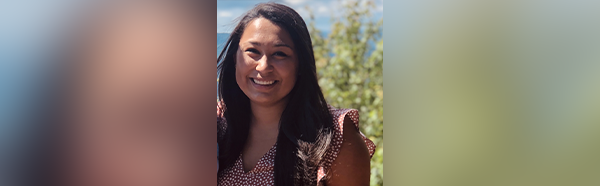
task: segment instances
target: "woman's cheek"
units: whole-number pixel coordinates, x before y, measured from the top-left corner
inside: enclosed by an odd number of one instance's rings
[[[245,72],[250,70],[251,69],[247,69],[252,65],[252,58],[248,57],[250,56],[244,55],[242,54],[241,56],[237,58],[236,64],[237,68],[235,69],[239,69],[242,73],[247,73]]]
[[[235,70],[236,74],[236,79],[240,85],[240,86],[244,86],[242,84],[246,78],[245,77],[246,70],[247,72],[248,65],[246,61],[242,55],[238,55],[236,62],[236,66]]]
[[[286,89],[292,89],[296,82],[296,73],[297,65],[292,61],[282,61],[280,66],[280,75],[285,79],[283,80],[287,82],[285,86],[286,86]]]

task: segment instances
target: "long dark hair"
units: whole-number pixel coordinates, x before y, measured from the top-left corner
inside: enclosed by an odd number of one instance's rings
[[[247,25],[253,20],[259,18],[265,18],[287,31],[293,40],[298,58],[298,77],[295,85],[289,94],[290,99],[281,116],[277,141],[274,171],[275,185],[316,185],[318,165],[331,140],[332,124],[333,119],[318,83],[314,56],[311,39],[305,23],[299,14],[291,8],[277,3],[261,3],[243,15],[227,41],[217,60],[217,68],[219,76],[218,97],[222,104],[222,111],[226,124],[225,130],[220,133],[218,139],[220,152],[219,163],[219,175],[234,164],[245,146],[249,134],[251,115],[250,100],[237,85],[235,73],[236,54],[241,37]]]

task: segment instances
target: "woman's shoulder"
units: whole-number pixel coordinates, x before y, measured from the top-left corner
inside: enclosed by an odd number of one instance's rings
[[[349,108],[337,108],[330,105],[328,105],[330,113],[331,113],[334,120],[334,127],[337,126],[341,128],[339,129],[343,129],[343,123],[347,115],[350,118],[357,128],[359,125],[359,114],[358,110]],[[344,131],[339,131],[342,132]]]
[[[330,105],[329,108],[333,118],[333,137],[329,151],[325,156],[324,166],[329,168],[337,156],[339,152],[343,142],[344,124],[346,120],[352,122],[352,125],[345,125],[348,126],[354,126],[359,133],[362,139],[365,143],[368,149],[370,157],[374,154],[376,146],[373,142],[369,139],[360,131],[359,122],[359,114],[358,110],[354,109],[346,108],[336,108]],[[349,120],[345,119],[348,118]]]
[[[218,124],[224,121],[224,114],[223,116],[224,112],[223,103],[219,101],[217,103],[217,124]]]
[[[219,117],[223,117],[223,105],[222,101],[217,101],[217,115],[218,119]]]
[[[224,133],[226,126],[226,124],[225,119],[223,115],[224,111],[224,105],[221,101],[217,101],[217,132],[218,136],[222,136],[223,132]]]
[[[333,117],[333,137],[330,146],[322,160],[322,164],[318,171],[318,178],[319,182],[324,181],[327,183],[335,183],[343,185],[347,185],[349,182],[354,183],[365,182],[364,176],[368,177],[370,170],[369,158],[373,156],[376,147],[374,143],[369,139],[360,131],[359,122],[359,111],[355,109],[336,108],[329,105],[329,109]]]

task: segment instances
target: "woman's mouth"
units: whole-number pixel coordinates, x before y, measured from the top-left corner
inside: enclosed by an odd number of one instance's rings
[[[278,82],[277,80],[273,80],[269,81],[259,80],[252,78],[251,77],[252,82],[258,85],[267,86],[273,85],[274,84]]]

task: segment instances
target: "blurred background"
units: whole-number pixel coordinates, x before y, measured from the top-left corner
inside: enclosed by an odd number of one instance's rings
[[[64,29],[75,16],[75,7],[80,6],[85,0],[55,0],[42,2],[31,0],[0,0],[0,7],[0,185],[11,185],[5,181],[13,176],[14,168],[9,165],[16,161],[16,153],[31,136],[23,131],[32,126],[25,125],[25,121],[32,118],[32,111],[39,100],[34,99],[41,95],[44,88],[43,79],[48,76],[48,72],[53,66],[48,60],[56,50]]]
[[[353,108],[360,111],[360,127],[362,132],[378,146],[371,162],[371,185],[383,185],[383,0],[362,1],[358,0],[347,0],[343,1],[335,0],[316,1],[312,0],[285,0],[283,1],[274,1],[292,7],[301,15],[308,25],[315,53],[319,83],[329,104],[338,108]],[[217,4],[217,50],[219,54],[231,31],[236,25],[235,19],[254,7],[258,3],[271,1],[253,1],[219,0]]]
[[[176,186],[183,182],[200,181],[205,184],[216,184],[216,140],[214,117],[207,110],[214,111],[214,104],[193,103],[203,98],[212,101],[214,90],[204,88],[217,73],[208,69],[204,64],[209,62],[207,53],[217,38],[206,32],[216,29],[216,2],[191,1],[99,0],[0,0],[0,186],[25,186],[23,182],[37,182],[29,185],[66,185],[47,183],[51,180],[72,181],[94,180],[95,185],[163,185]],[[174,120],[184,119],[183,112],[188,114],[190,128],[180,131],[189,131],[194,140],[167,144],[169,140],[182,139],[184,132],[164,139],[169,130],[160,129],[154,134],[147,133],[154,121],[172,130],[186,122]],[[111,112],[115,115],[105,115],[86,121],[73,118],[88,117],[81,105],[96,102],[114,106],[103,111],[92,111],[96,114]],[[183,99],[183,95],[166,96],[165,91],[191,94],[190,99],[178,103],[191,105],[199,111],[180,112],[169,105]],[[117,91],[120,96],[131,95],[123,100],[84,96],[83,90],[95,86],[99,91],[90,89],[89,93],[104,96],[113,94],[102,91]],[[92,125],[100,127],[116,126],[115,130],[91,129],[88,134],[81,128]],[[178,116],[162,121],[152,117],[170,113]],[[76,173],[63,180],[56,176],[72,170]],[[155,103],[156,114],[142,115],[143,111],[150,111],[151,103]],[[106,83],[90,82],[92,74],[102,74],[97,77]],[[137,121],[105,121],[111,119],[137,118]],[[112,57],[129,55],[137,58],[107,59]],[[182,85],[183,91],[163,85]],[[178,163],[185,155],[192,160]],[[104,68],[112,64],[121,66],[112,69]],[[174,84],[167,80],[178,77],[184,78],[176,80]],[[99,183],[95,180],[109,181],[113,184]],[[191,69],[179,66],[183,64],[191,65]],[[194,81],[189,85],[181,84],[188,80]],[[111,50],[121,54],[102,53]],[[119,87],[124,81],[132,84]],[[141,134],[150,134],[142,141]],[[118,78],[113,82],[104,81],[111,78]],[[172,71],[186,69],[187,73]],[[120,148],[125,144],[130,144],[129,148]],[[98,84],[111,85],[99,88]],[[138,123],[142,125],[125,129]],[[58,161],[67,156],[68,161]],[[204,91],[211,94],[203,96]],[[76,171],[83,169],[94,171]],[[117,142],[110,144],[111,139]]]
[[[578,0],[508,0],[488,1],[466,0],[429,0],[405,1],[386,1],[386,14],[388,21],[385,25],[387,48],[384,65],[384,79],[386,83],[386,140],[388,144],[386,154],[387,185],[434,186],[498,185],[509,186],[559,186],[574,185],[581,186],[600,185],[600,18],[600,1]]]

